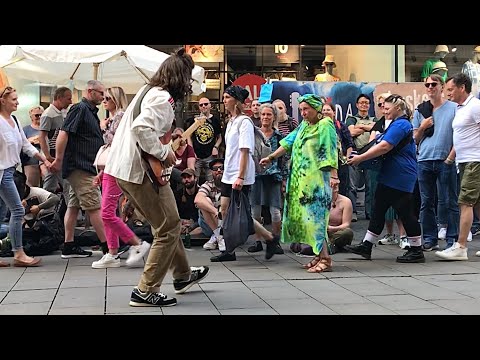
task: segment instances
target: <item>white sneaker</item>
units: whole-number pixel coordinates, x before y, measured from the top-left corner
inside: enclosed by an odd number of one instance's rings
[[[401,236],[400,239],[399,246],[401,249],[405,249],[410,247],[410,246],[407,236]]]
[[[461,248],[460,244],[457,242],[455,242],[454,245],[442,251],[436,251],[435,255],[445,260],[468,260],[467,252],[468,248]]]
[[[475,255],[479,257],[480,257],[480,251],[477,251]]]
[[[387,234],[377,242],[381,245],[397,245],[399,242],[395,235],[393,234]]]
[[[120,261],[117,257],[107,253],[99,260],[92,263],[92,268],[96,269],[113,268],[119,268],[120,266]]]
[[[217,241],[218,243],[217,237],[214,233],[210,238],[203,246],[204,249],[207,250],[213,250],[217,248]]]
[[[444,239],[446,239],[447,229],[448,228],[440,228],[438,232],[438,236],[437,234],[438,239],[446,240]]]
[[[133,246],[130,247],[128,257],[126,261],[126,265],[129,267],[141,267],[144,265],[143,261],[143,257],[147,254],[150,248],[150,244],[148,242],[144,241],[139,245]]]
[[[225,241],[223,237],[223,235],[221,235],[217,238],[218,240],[218,248],[221,252],[226,251]]]
[[[469,242],[472,241],[473,235],[472,237],[472,232],[470,231],[467,237],[467,241]]]

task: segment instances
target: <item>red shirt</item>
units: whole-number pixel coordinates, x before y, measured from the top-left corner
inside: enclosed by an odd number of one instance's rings
[[[190,158],[196,158],[196,156],[193,147],[187,144],[187,146],[184,151],[182,155],[181,154],[180,156],[178,152],[175,152],[177,159],[181,160],[181,164],[175,165],[175,168],[179,169],[181,171],[185,170],[187,167],[187,159]]]

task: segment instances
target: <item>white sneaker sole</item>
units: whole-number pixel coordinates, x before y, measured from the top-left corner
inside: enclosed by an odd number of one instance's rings
[[[120,262],[116,263],[102,264],[92,264],[92,268],[95,269],[115,268],[120,268],[121,266]]]
[[[434,254],[444,260],[461,261],[468,261],[468,256],[454,256],[456,257],[447,256],[440,252],[437,252]]]

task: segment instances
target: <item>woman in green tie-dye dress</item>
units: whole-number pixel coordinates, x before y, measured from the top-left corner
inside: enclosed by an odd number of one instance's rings
[[[318,96],[311,94],[307,94],[298,99],[303,120],[297,128],[285,138],[280,141],[281,147],[261,162],[265,164],[286,153],[291,154],[291,170],[287,184],[286,197],[282,222],[281,240],[285,243],[300,242],[310,245],[317,256],[306,266],[309,272],[331,271],[331,261],[326,244],[329,213],[332,197],[332,186],[338,186],[337,163],[338,159],[337,146],[337,136],[333,122],[329,117],[323,118],[321,114],[322,102]]]

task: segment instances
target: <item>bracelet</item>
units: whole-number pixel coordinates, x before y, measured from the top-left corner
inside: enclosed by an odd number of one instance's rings
[[[331,176],[331,179],[333,179],[340,180],[338,179],[340,178],[336,177]]]
[[[238,177],[238,179],[240,179],[244,181],[245,179],[242,177]]]
[[[455,161],[454,160],[448,157],[447,157],[445,161],[449,164],[451,164]]]
[[[220,148],[218,146],[214,145],[214,148],[218,150]]]
[[[275,158],[271,153],[270,156],[269,154],[267,158],[271,161],[275,160]]]

